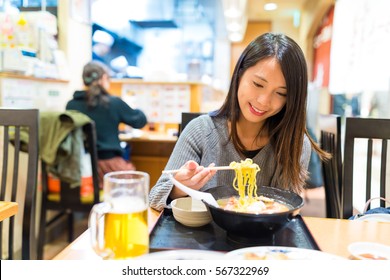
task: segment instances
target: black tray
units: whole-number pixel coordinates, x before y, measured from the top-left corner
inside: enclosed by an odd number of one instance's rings
[[[213,222],[202,227],[193,228],[182,225],[175,220],[170,211],[166,211],[160,218],[150,236],[150,252],[178,249],[188,249],[209,250],[226,252],[237,249],[253,246],[281,246],[320,250],[318,246],[300,215],[295,216],[288,224],[270,237],[266,239],[259,239],[253,240],[233,238],[227,235],[225,231]]]

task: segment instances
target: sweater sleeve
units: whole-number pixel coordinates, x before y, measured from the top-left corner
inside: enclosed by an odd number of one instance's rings
[[[303,170],[307,171],[308,169],[311,153],[311,145],[310,141],[306,135],[304,135],[304,139],[303,144],[302,153],[301,157],[300,162],[301,165]]]
[[[207,132],[207,128],[205,128],[202,120],[194,120],[188,124],[181,134],[169,159],[165,169],[167,170],[178,169],[184,165],[189,160],[193,160],[199,163],[201,162],[203,146],[202,140]],[[160,211],[164,208],[168,207],[167,203],[171,190],[174,187],[167,174],[162,174],[156,184],[151,190],[149,196],[150,207]]]

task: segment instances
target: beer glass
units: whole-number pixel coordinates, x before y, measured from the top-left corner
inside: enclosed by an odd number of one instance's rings
[[[92,246],[96,253],[104,259],[127,259],[139,256],[149,252],[148,214],[149,174],[137,171],[120,171],[108,173],[104,177],[104,202],[95,205],[92,209],[89,219],[89,225],[92,236]]]

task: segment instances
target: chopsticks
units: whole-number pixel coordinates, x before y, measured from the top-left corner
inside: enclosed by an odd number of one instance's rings
[[[216,166],[214,167],[205,167],[205,169],[212,170],[233,170],[233,168],[229,166]],[[165,174],[173,174],[178,172],[182,170],[183,169],[178,169],[174,170],[163,170],[162,173]]]

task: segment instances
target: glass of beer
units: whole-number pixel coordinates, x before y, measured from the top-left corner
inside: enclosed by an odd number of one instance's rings
[[[92,246],[96,253],[104,259],[130,259],[148,253],[149,251],[148,212],[149,174],[137,171],[120,171],[108,173],[104,177],[104,202],[95,205],[92,209],[89,219],[89,226],[92,236]]]

